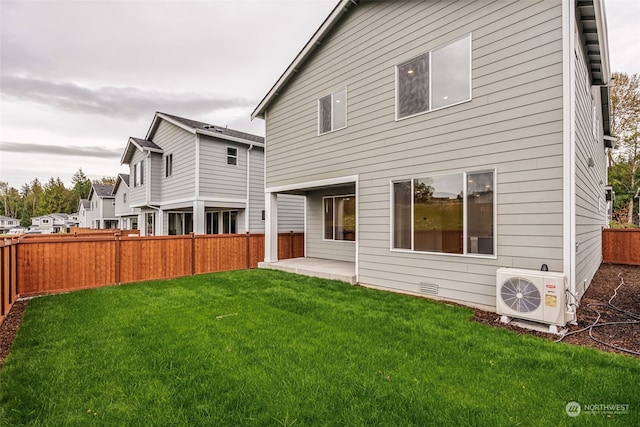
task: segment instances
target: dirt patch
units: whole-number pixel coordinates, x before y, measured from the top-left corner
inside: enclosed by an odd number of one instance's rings
[[[599,324],[617,322],[640,321],[640,266],[633,266],[602,264],[595,276],[591,285],[583,297],[577,312],[578,325],[569,327],[569,332],[562,342],[588,347],[593,347],[601,350],[640,357],[640,356],[611,347],[620,347],[640,354],[640,324],[621,323],[588,329],[597,319]],[[28,302],[27,300],[18,300],[0,326],[0,368],[8,354],[20,324]],[[551,340],[559,339],[554,335],[525,329],[509,324],[500,323],[499,316],[495,313],[474,309],[474,320],[494,327],[498,327]],[[617,308],[609,306],[608,301]]]
[[[631,324],[623,322],[640,322],[640,266],[634,266],[607,264],[602,264],[587,291],[583,297],[577,310],[577,325],[569,327],[567,335],[563,338],[563,342],[586,347],[592,347],[606,351],[640,357],[640,323]],[[533,335],[552,340],[559,338],[550,334],[524,329],[513,325],[499,323],[499,317],[496,313],[474,310],[474,319],[482,323],[515,331],[519,333]],[[597,324],[614,323],[609,325],[590,328],[597,320]]]
[[[4,320],[0,326],[0,367],[2,367],[4,360],[9,353],[12,344],[18,329],[22,321],[24,311],[26,308],[28,300],[17,300],[14,304]]]

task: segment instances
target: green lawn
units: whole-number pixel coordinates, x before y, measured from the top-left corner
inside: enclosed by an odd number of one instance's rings
[[[30,302],[11,353],[0,373],[0,425],[103,426],[287,425],[386,426],[465,425],[638,425],[640,418],[640,360],[525,336],[471,322],[472,311],[422,299],[273,271],[251,270],[111,287],[38,298]],[[566,416],[565,407],[570,400],[585,405],[617,404],[630,406],[627,414]]]

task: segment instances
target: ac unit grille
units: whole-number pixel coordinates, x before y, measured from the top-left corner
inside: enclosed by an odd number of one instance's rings
[[[504,303],[511,309],[519,313],[528,313],[539,308],[541,303],[541,295],[534,283],[526,279],[517,277],[513,277],[504,281],[500,288],[501,297]]]

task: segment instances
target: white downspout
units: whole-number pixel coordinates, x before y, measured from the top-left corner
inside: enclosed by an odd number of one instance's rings
[[[250,152],[255,145],[251,144],[246,151],[247,155],[246,168],[246,196],[245,219],[245,232],[250,232],[250,223],[249,219],[250,215]]]
[[[576,161],[575,138],[575,119],[576,115],[575,98],[575,30],[576,23],[574,1],[564,0],[562,4],[563,30],[563,142],[563,271],[567,276],[570,294],[569,303],[576,303],[571,295],[578,296],[575,281],[576,243],[575,208],[576,198],[575,183]]]

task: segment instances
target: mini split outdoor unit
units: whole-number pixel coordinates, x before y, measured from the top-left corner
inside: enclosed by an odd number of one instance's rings
[[[506,268],[498,268],[496,274],[496,309],[498,314],[502,315],[501,321],[507,323],[514,319],[520,319],[549,325],[547,331],[558,334],[558,327],[564,327],[568,321],[575,321],[575,313],[567,304],[568,285],[566,275],[554,272]]]

